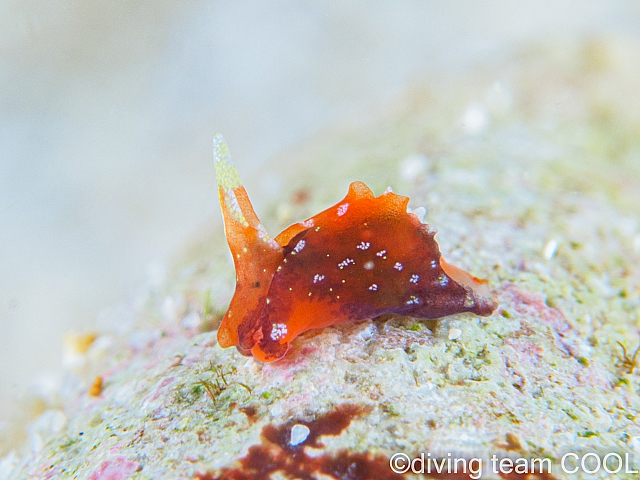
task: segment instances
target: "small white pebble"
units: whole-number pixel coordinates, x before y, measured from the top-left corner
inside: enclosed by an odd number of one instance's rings
[[[18,456],[14,451],[10,451],[4,458],[0,459],[0,479],[8,479],[10,475],[16,466],[19,460]]]
[[[161,308],[161,312],[164,318],[169,321],[176,321],[180,313],[184,307],[184,298],[180,295],[175,296],[168,296],[163,299]]]
[[[309,436],[310,430],[306,425],[297,424],[292,427],[291,434],[290,445],[295,446],[300,444],[304,442]]]
[[[482,132],[489,125],[489,114],[485,106],[478,102],[472,102],[467,108],[464,113],[461,120],[462,126],[465,132],[470,135],[476,135]]]
[[[550,239],[552,240],[548,241],[544,248],[543,254],[545,258],[545,259],[550,260],[554,257],[557,251],[559,245],[557,240],[553,239]]]
[[[201,315],[197,312],[191,312],[183,318],[181,323],[184,328],[189,329],[193,329],[198,327],[201,323]]]
[[[414,209],[407,208],[407,213],[412,213],[417,216],[421,223],[424,223],[424,219],[427,211],[425,207],[421,206]]]
[[[46,433],[56,433],[62,430],[67,422],[67,418],[64,413],[58,410],[47,410],[31,425],[40,431]]]
[[[458,328],[453,328],[449,330],[448,339],[450,340],[454,340],[458,339],[461,335],[462,334],[462,330]]]
[[[276,417],[282,415],[283,411],[282,406],[280,405],[275,405],[270,411],[271,416]]]
[[[40,434],[36,433],[30,436],[30,446],[32,453],[37,454],[41,452],[43,450],[44,446],[44,442]]]

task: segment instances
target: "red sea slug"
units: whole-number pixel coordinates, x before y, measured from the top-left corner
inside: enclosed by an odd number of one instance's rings
[[[236,291],[217,334],[220,347],[236,346],[243,354],[251,354],[263,362],[276,361],[285,355],[292,340],[307,330],[343,323],[361,321],[387,313],[430,319],[466,312],[488,317],[496,307],[486,281],[478,279],[442,260],[434,231],[414,214],[406,212],[409,198],[395,194],[389,189],[377,198],[363,182],[352,182],[346,197],[336,205],[302,222],[292,225],[273,239],[269,236],[254,211],[221,135],[215,134],[213,141],[214,163],[227,241],[233,256],[236,272]]]

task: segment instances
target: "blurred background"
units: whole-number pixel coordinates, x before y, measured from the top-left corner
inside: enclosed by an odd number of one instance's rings
[[[548,45],[587,36],[640,36],[640,4],[633,2],[596,1],[376,2],[311,2],[199,1],[109,2],[0,0],[0,359],[0,423],[9,419],[22,391],[52,388],[61,369],[63,335],[68,331],[92,332],[105,309],[132,295],[139,285],[161,282],[172,257],[205,225],[220,225],[211,155],[211,136],[222,131],[246,180],[259,184],[250,172],[275,159],[277,153],[329,125],[344,122],[371,106],[384,104],[413,82],[459,74],[530,45]],[[260,192],[256,190],[256,204],[260,211]]]

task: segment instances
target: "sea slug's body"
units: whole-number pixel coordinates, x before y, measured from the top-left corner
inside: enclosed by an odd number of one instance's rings
[[[346,197],[336,205],[303,222],[291,226],[272,240],[255,214],[230,158],[226,144],[219,134],[214,139],[214,160],[220,200],[228,242],[234,258],[237,280],[236,291],[217,335],[221,347],[237,346],[241,352],[253,355],[261,361],[274,361],[285,355],[292,339],[307,330],[347,322],[356,322],[390,312],[428,320],[466,311],[485,316],[493,312],[495,304],[486,283],[447,263],[442,259],[432,230],[415,215],[407,212],[408,198],[387,191],[377,198],[363,182],[353,182]]]

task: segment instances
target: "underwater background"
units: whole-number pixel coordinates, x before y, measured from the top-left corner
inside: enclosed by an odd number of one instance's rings
[[[343,195],[350,180],[364,180],[379,194],[388,185],[410,185],[429,172],[446,185],[475,185],[490,180],[473,169],[475,154],[533,151],[536,161],[556,158],[558,146],[513,130],[501,130],[500,146],[478,143],[492,124],[526,125],[532,118],[561,119],[558,124],[581,118],[577,98],[596,98],[589,108],[595,130],[572,131],[569,142],[613,161],[604,171],[630,172],[628,182],[634,186],[637,146],[634,108],[639,102],[630,80],[639,76],[640,6],[629,2],[496,2],[444,4],[432,2],[378,2],[364,6],[348,3],[167,2],[90,4],[82,2],[21,2],[4,0],[0,5],[0,369],[0,453],[7,453],[14,438],[24,439],[19,426],[45,409],[41,401],[62,385],[66,368],[75,367],[78,336],[96,331],[126,332],[136,321],[130,307],[140,293],[162,288],[187,247],[221,231],[211,156],[211,137],[216,130],[224,133],[253,202],[270,232],[316,211],[297,202],[277,204],[274,199],[291,198],[294,192],[307,192],[316,206],[328,206]],[[419,115],[445,117],[462,137],[447,137],[451,132],[435,122],[421,133],[397,126],[435,98],[438,106]],[[626,198],[605,185],[601,191],[623,215],[619,228],[633,240],[637,234],[637,213]],[[464,151],[454,173],[437,167],[438,162],[447,163],[452,144]],[[554,184],[553,169],[530,181],[566,191],[580,187]],[[559,112],[538,110],[543,103],[534,93],[546,88]],[[230,299],[233,278],[225,271],[219,302]],[[496,173],[509,164],[508,153],[487,168]],[[572,178],[569,162],[559,165],[557,178]],[[554,65],[567,67],[561,80],[553,77]],[[333,146],[320,155],[325,137],[333,138]],[[352,132],[377,132],[390,136],[382,139]],[[530,72],[540,83],[531,86],[522,72]],[[544,250],[554,238],[540,236]],[[436,224],[446,234],[445,215]],[[385,147],[365,150],[377,141]],[[416,143],[421,134],[430,145]],[[395,128],[384,123],[393,116]],[[553,208],[541,199],[541,209]]]

